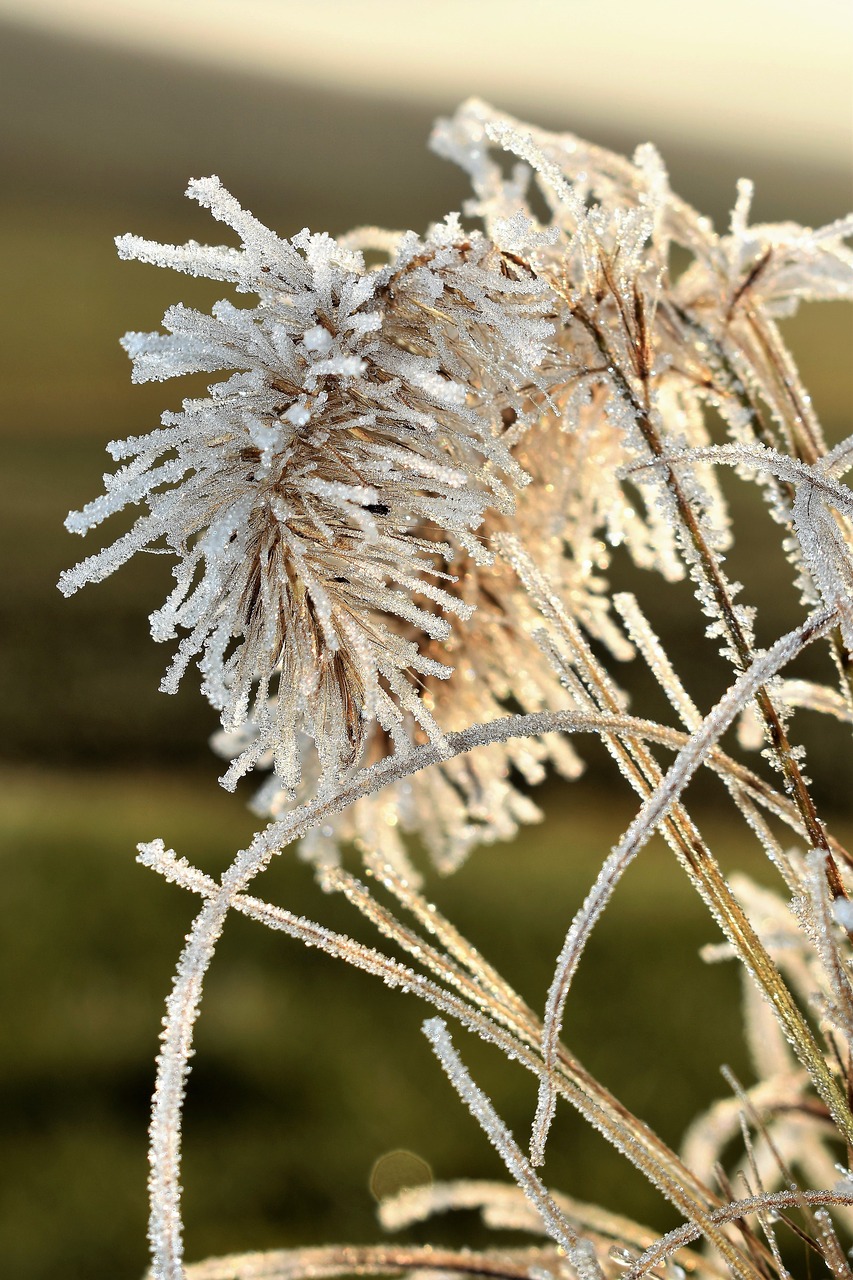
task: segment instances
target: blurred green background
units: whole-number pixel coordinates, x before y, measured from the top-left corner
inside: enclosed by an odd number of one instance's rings
[[[134,864],[134,843],[158,835],[211,872],[220,869],[255,828],[240,799],[223,794],[206,741],[215,721],[190,681],[176,699],[156,693],[168,652],[150,643],[145,618],[169,584],[168,562],[154,556],[65,602],[53,587],[61,569],[92,549],[63,532],[63,516],[99,492],[106,440],[147,430],[189,387],[132,387],[118,334],[156,327],[165,307],[179,298],[207,306],[221,290],[116,259],[111,237],[128,229],[157,239],[218,238],[206,215],[180,197],[188,177],[216,172],[243,203],[282,234],[371,223],[420,228],[465,199],[463,178],[424,149],[432,118],[470,90],[490,89],[488,55],[472,46],[470,83],[422,90],[431,68],[412,69],[412,94],[385,87],[380,66],[360,88],[323,65],[322,50],[335,42],[321,4],[299,30],[317,29],[317,76],[203,60],[190,37],[156,52],[89,31],[24,22],[13,4],[0,4],[0,210],[5,298],[0,320],[2,468],[2,737],[0,743],[3,928],[0,934],[0,1272],[26,1280],[136,1277],[145,1268],[145,1127],[162,1003],[194,903]],[[308,1242],[376,1239],[370,1169],[389,1150],[413,1150],[438,1177],[503,1176],[496,1159],[446,1085],[417,1029],[424,1010],[313,953],[241,921],[231,922],[209,980],[186,1114],[187,1255]],[[567,1037],[585,1064],[674,1144],[692,1114],[721,1092],[720,1062],[749,1073],[738,1033],[738,981],[733,969],[702,967],[695,953],[715,932],[663,849],[652,847],[632,870],[592,944],[577,984]],[[629,796],[594,750],[588,777],[568,794],[544,788],[548,821],[509,847],[480,851],[451,882],[430,881],[430,894],[538,1008],[563,934],[601,859],[633,814]],[[757,181],[756,218],[822,223],[850,207],[850,165],[803,138],[791,153],[729,125],[716,142],[685,89],[689,111],[656,134],[678,190],[724,226],[736,178],[745,171]],[[673,1219],[633,1173],[572,1115],[559,1119],[545,1176],[556,1186],[667,1227]],[[853,386],[850,316],[833,306],[804,312],[787,328],[830,439],[849,431]],[[632,106],[609,110],[578,96],[567,73],[565,110],[509,77],[501,101],[520,114],[630,152],[656,122],[653,88],[638,78]],[[752,523],[736,564],[767,641],[789,626],[796,601],[767,520]],[[706,658],[687,592],[650,585],[647,603],[700,703],[719,690],[723,668]],[[851,768],[842,736],[804,723],[820,801],[841,836],[850,831]],[[286,856],[265,878],[267,897],[367,938],[343,903],[319,895],[305,867]],[[530,1083],[466,1042],[463,1051],[521,1137],[534,1109]],[[702,787],[695,793],[701,825],[728,867],[761,865]],[[534,56],[536,32],[492,27],[489,47]],[[476,1238],[465,1217],[421,1234],[448,1239]],[[653,691],[637,672],[634,705],[655,710]],[[410,55],[416,37],[405,26],[398,37]]]

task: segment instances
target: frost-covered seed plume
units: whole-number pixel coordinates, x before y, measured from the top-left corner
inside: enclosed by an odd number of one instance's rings
[[[187,193],[239,234],[241,248],[160,245],[129,235],[118,239],[119,255],[211,278],[257,298],[253,307],[222,300],[206,315],[180,304],[166,311],[163,334],[128,334],[124,340],[137,383],[199,372],[222,374],[205,399],[188,400],[147,436],[114,442],[109,451],[125,465],[107,479],[106,493],[67,519],[68,529],[82,534],[131,503],[149,507],[126,536],[64,574],[60,585],[66,594],[109,575],[140,549],[166,549],[177,557],[175,589],[150,621],[155,640],[182,638],[162,688],[173,693],[190,662],[197,658],[205,693],[231,731],[252,716],[252,738],[227,774],[227,785],[267,754],[283,787],[291,791],[300,779],[299,733],[314,740],[326,786],[357,762],[373,725],[394,741],[406,741],[409,719],[434,739],[441,733],[419,688],[424,678],[446,679],[452,667],[424,649],[451,636],[451,620],[471,614],[444,565],[463,551],[477,563],[489,558],[476,532],[489,507],[509,512],[526,477],[502,440],[504,414],[522,415],[520,386],[536,386],[549,334],[545,286],[483,235],[464,236],[452,217],[423,239],[404,236],[386,266],[367,271],[362,254],[318,233],[281,240],[238,205],[214,177],[191,182]]]
[[[144,508],[130,531],[62,576],[63,592],[103,579],[143,549],[172,554],[176,587],[150,621],[155,639],[179,641],[163,687],[172,692],[193,661],[222,723],[214,748],[229,760],[226,786],[255,766],[270,771],[253,804],[270,821],[218,881],[156,841],[140,846],[140,862],[201,899],[167,1005],[151,1123],[150,1233],[154,1280],[309,1280],[309,1276],[471,1274],[503,1280],[611,1280],[652,1276],[790,1280],[786,1237],[807,1254],[809,1273],[851,1280],[853,1109],[853,857],[818,806],[799,738],[801,724],[829,725],[841,744],[853,721],[853,434],[830,443],[777,325],[803,302],[853,300],[853,216],[819,229],[750,223],[752,183],[740,181],[729,226],[721,232],[671,190],[662,158],[646,144],[629,160],[574,137],[530,127],[473,99],[436,125],[431,145],[471,177],[472,199],[421,235],[363,228],[336,239],[307,231],[283,241],[240,207],[214,177],[191,182],[187,193],[237,234],[236,247],[171,246],[120,236],[120,255],[221,282],[250,302],[219,301],[208,315],[177,304],[166,312],[163,333],[126,335],[135,381],[212,374],[208,397],[188,400],[147,435],[108,446],[119,467],[100,496],[66,522],[82,534],[130,505]],[[504,1161],[511,1183],[435,1183],[382,1205],[381,1224],[391,1231],[453,1209],[480,1209],[487,1229],[532,1232],[535,1243],[457,1251],[402,1244],[285,1249],[184,1264],[181,1207],[181,1111],[206,971],[232,911],[371,974],[440,1013],[423,1027],[450,1080]],[[660,833],[723,937],[703,947],[705,961],[737,960],[742,970],[745,1032],[755,1078],[704,1109],[676,1153],[575,1058],[569,996],[591,934],[654,833]],[[453,872],[478,844],[507,839],[542,815],[530,792],[551,770],[566,786],[583,771],[583,735],[597,735],[639,803],[635,818],[613,841],[578,911],[555,863],[554,901],[566,904],[565,939],[548,988],[532,1006],[420,891],[420,855]],[[607,1208],[551,1194],[532,1168],[547,1161],[551,1120],[565,1102],[635,1166],[683,1221],[664,1236]],[[388,945],[390,954],[249,893],[275,855],[297,841],[326,892],[339,891]],[[726,500],[735,483],[757,498],[749,519],[774,523],[800,603],[774,635],[728,567],[752,540]],[[529,1159],[460,1060],[443,1019],[452,1019],[533,1075],[538,1086]],[[713,695],[693,691],[653,626],[654,609],[678,580],[690,583],[712,658],[723,657],[726,675]],[[727,859],[755,837],[776,888],[724,871],[693,813],[691,781],[701,769],[722,783],[735,825]],[[652,1054],[665,1092],[668,1046],[628,1044],[626,1054]],[[648,716],[634,658],[665,696]],[[797,669],[804,650],[829,652],[824,671]],[[363,860],[364,878],[340,866],[352,845]],[[613,574],[632,574],[631,591],[614,590]]]

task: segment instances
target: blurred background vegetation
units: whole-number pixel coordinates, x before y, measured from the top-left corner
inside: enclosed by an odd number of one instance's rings
[[[191,683],[172,700],[156,693],[168,653],[150,642],[144,620],[169,583],[168,561],[153,557],[66,602],[54,590],[59,571],[90,549],[63,532],[64,515],[99,492],[106,440],[145,431],[191,387],[134,387],[116,337],[127,329],[152,329],[173,300],[208,306],[221,290],[116,259],[111,237],[127,230],[164,240],[218,239],[206,215],[180,197],[188,177],[216,172],[245,205],[282,234],[371,223],[421,228],[465,199],[464,178],[424,149],[432,118],[471,91],[489,92],[509,110],[627,152],[653,132],[680,192],[724,226],[737,176],[757,180],[756,218],[821,224],[850,207],[850,158],[837,122],[838,76],[826,78],[825,130],[819,129],[821,103],[792,134],[789,67],[779,66],[777,100],[738,115],[740,45],[719,45],[692,92],[681,49],[684,113],[662,118],[658,91],[676,60],[674,16],[652,62],[628,85],[606,77],[622,75],[631,34],[601,25],[602,92],[584,95],[571,75],[580,55],[566,34],[564,106],[552,78],[537,91],[535,55],[547,33],[548,4],[525,5],[530,26],[506,25],[507,4],[471,4],[482,25],[456,83],[434,49],[416,60],[417,35],[374,0],[359,6],[363,84],[349,73],[344,8],[252,2],[256,56],[229,57],[224,18],[242,6],[216,0],[199,28],[171,29],[174,16],[197,17],[197,5],[111,5],[134,29],[112,32],[105,5],[0,2],[0,204],[5,302],[0,313],[2,504],[0,820],[4,923],[0,940],[0,1258],[16,1280],[139,1276],[145,1266],[145,1126],[162,1001],[194,904],[133,864],[135,842],[158,835],[202,866],[217,871],[253,833],[253,818],[214,782],[220,767],[205,745],[214,719]],[[436,1177],[503,1176],[496,1159],[450,1092],[417,1032],[422,1010],[324,958],[235,920],[211,974],[189,1094],[185,1175],[189,1257],[250,1247],[377,1238],[370,1169],[387,1151],[412,1150]],[[749,1074],[738,1032],[738,977],[725,966],[706,970],[695,953],[714,931],[664,850],[650,848],[627,878],[584,962],[568,1024],[568,1040],[591,1069],[674,1144],[688,1119],[721,1091],[721,1062]],[[545,788],[546,822],[509,847],[480,851],[452,882],[429,882],[435,899],[538,1008],[567,923],[607,849],[633,814],[629,795],[592,750],[590,772],[569,794]],[[545,1174],[554,1185],[667,1228],[672,1220],[644,1184],[572,1116],[562,1117]],[[787,331],[831,441],[850,430],[853,372],[850,315],[832,306],[803,311]],[[795,599],[768,520],[751,520],[736,565],[767,641],[789,626]],[[705,655],[688,591],[652,586],[647,603],[698,701],[708,704],[726,673]],[[842,835],[851,828],[851,776],[841,737],[804,724],[821,806]],[[346,930],[360,932],[345,905],[319,895],[306,868],[287,856],[266,877],[266,896]],[[529,1082],[504,1074],[480,1045],[465,1051],[520,1136],[533,1113]],[[697,788],[701,825],[727,865],[761,869],[743,834]],[[317,49],[297,73],[279,21],[290,9],[303,46]],[[471,1239],[471,1222],[438,1224],[432,1238]],[[630,676],[637,707],[655,709],[651,688]],[[835,68],[841,40],[853,52],[848,26],[829,31]],[[518,74],[494,80],[508,50],[519,53]],[[788,155],[772,131],[774,112],[791,141]],[[276,36],[257,54],[267,14]],[[837,13],[832,0],[820,0],[815,18]],[[721,102],[719,137],[707,120]]]

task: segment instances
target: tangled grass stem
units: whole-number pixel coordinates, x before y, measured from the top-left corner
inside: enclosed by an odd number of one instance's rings
[[[229,762],[221,782],[230,789],[249,770],[265,774],[253,807],[270,821],[218,881],[156,842],[140,847],[140,861],[203,900],[178,964],[166,1011],[151,1118],[150,1233],[154,1280],[285,1280],[352,1273],[606,1280],[647,1275],[671,1260],[694,1276],[789,1280],[783,1228],[836,1280],[851,1278],[841,1234],[852,1229],[853,859],[818,811],[798,735],[811,716],[829,717],[842,732],[853,724],[853,493],[844,478],[853,463],[853,435],[830,448],[776,323],[806,301],[853,299],[853,216],[819,229],[750,224],[751,183],[741,181],[726,235],[671,191],[661,156],[647,144],[629,161],[575,137],[529,127],[473,99],[435,127],[432,147],[468,172],[474,197],[421,235],[362,228],[338,239],[306,231],[283,240],[243,209],[215,177],[192,180],[187,193],[234,233],[239,246],[161,245],[133,235],[118,238],[120,255],[215,280],[254,301],[221,300],[206,314],[177,304],[164,314],[164,332],[125,335],[137,382],[205,372],[219,379],[148,433],[109,445],[118,466],[101,495],[68,517],[68,529],[82,535],[129,506],[147,506],[126,534],[61,576],[65,594],[106,577],[145,549],[172,554],[176,587],[151,618],[153,638],[178,644],[162,688],[173,693],[194,662],[222,727],[212,744]],[[422,1194],[419,1214],[479,1206],[489,1228],[533,1231],[539,1238],[521,1250],[338,1246],[225,1257],[185,1267],[181,1202],[181,1115],[205,975],[232,910],[426,1000],[438,1016],[424,1026],[444,1070],[518,1187],[433,1187]],[[696,1118],[679,1156],[582,1066],[562,1037],[565,1008],[587,942],[634,858],[659,830],[723,934],[706,959],[736,958],[745,973],[744,1022],[756,1079]],[[608,851],[585,903],[569,922],[540,1019],[500,972],[419,894],[418,850],[448,874],[480,844],[509,839],[540,816],[533,789],[552,771],[567,785],[584,771],[583,735],[598,735],[638,800],[637,815]],[[604,1135],[686,1219],[662,1240],[619,1215],[552,1194],[536,1173],[561,1099]],[[777,525],[801,604],[766,649],[756,642],[756,612],[722,567],[739,537],[717,472],[733,467]],[[326,891],[339,891],[408,963],[248,892],[275,856],[296,842]],[[689,578],[710,645],[722,641],[726,683],[692,694],[644,613],[643,592]],[[685,789],[701,767],[713,772],[778,878],[775,891],[725,874],[687,807]],[[451,1017],[536,1076],[539,1092],[529,1157],[463,1063],[442,1020]],[[676,723],[627,712],[633,661],[646,663]],[[787,671],[809,645],[827,641],[839,687]],[[636,593],[613,592],[610,561],[617,545],[635,570]],[[363,856],[367,880],[341,866],[353,849]],[[762,745],[773,774],[741,758]],[[739,1138],[740,1166],[721,1164]]]

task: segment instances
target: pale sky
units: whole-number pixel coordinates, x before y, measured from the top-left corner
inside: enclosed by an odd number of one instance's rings
[[[849,0],[710,0],[702,5],[684,0],[352,0],[47,0],[0,0],[0,13],[29,24],[209,63],[255,69],[274,76],[428,100],[477,94],[500,104],[508,99],[541,106],[571,128],[579,113],[660,140],[676,131],[727,150],[761,150],[790,159],[805,154],[831,165],[849,167],[853,158],[853,3]]]

